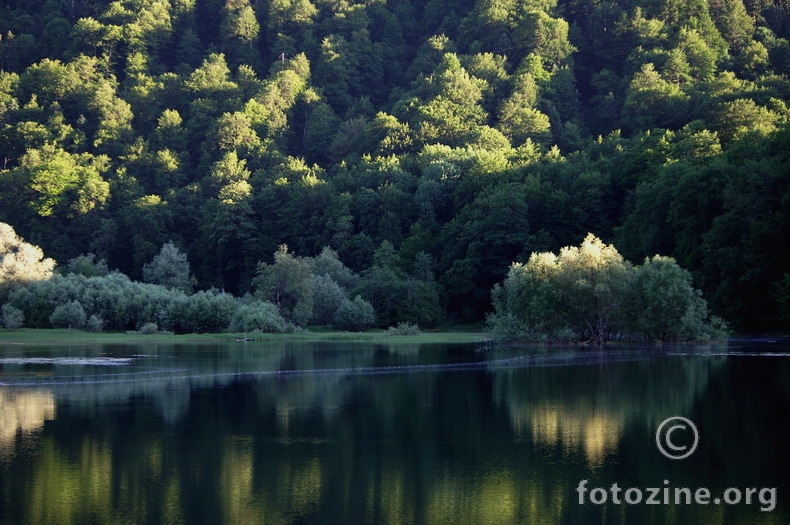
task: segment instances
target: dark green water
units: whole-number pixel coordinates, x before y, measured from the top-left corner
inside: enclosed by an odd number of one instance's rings
[[[307,345],[303,344],[200,346],[165,345],[40,348],[0,345],[0,524],[180,523],[189,524],[679,524],[790,524],[790,345],[787,341],[743,340],[724,346],[665,349],[618,348],[606,352],[477,348],[470,346]],[[655,431],[670,416],[686,416],[699,428],[699,446],[688,459],[670,460],[657,451]],[[590,490],[611,486],[644,490],[643,502],[614,504],[610,492],[605,504],[592,504]],[[710,489],[708,505],[672,501],[674,488]],[[669,504],[646,505],[650,487],[670,487]],[[712,503],[730,487],[739,489],[739,504]],[[692,444],[679,429],[672,437],[675,446]],[[581,480],[588,480],[584,505],[576,489]],[[746,488],[755,488],[750,504],[745,504]]]

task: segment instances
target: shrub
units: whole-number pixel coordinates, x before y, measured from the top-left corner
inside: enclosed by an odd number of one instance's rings
[[[143,267],[143,277],[145,281],[161,285],[171,289],[179,289],[190,295],[197,280],[190,274],[190,266],[186,254],[180,252],[173,242],[171,241],[162,245],[160,253],[156,255],[150,263],[146,263]]]
[[[69,260],[65,268],[62,272],[64,274],[79,274],[87,277],[102,276],[106,276],[109,272],[106,261],[102,259],[95,263],[95,254],[89,253],[85,255],[84,254]]]
[[[601,344],[624,333],[640,334],[647,340],[680,340],[707,339],[722,331],[711,327],[706,303],[700,292],[692,287],[691,275],[671,258],[658,256],[646,260],[643,266],[635,267],[623,259],[613,246],[605,245],[590,233],[580,247],[565,247],[557,255],[550,253],[533,253],[526,264],[514,263],[502,284],[497,284],[491,292],[495,313],[487,319],[495,337],[511,340],[558,341],[585,339],[594,343]]]
[[[693,289],[691,274],[677,265],[673,258],[656,255],[652,259],[646,258],[642,266],[637,268],[631,290],[633,297],[631,304],[633,329],[642,333],[645,339],[664,341],[701,338],[705,331],[705,320],[707,316],[707,306],[699,291]]]
[[[16,329],[22,327],[24,324],[24,313],[20,310],[6,303],[2,308],[2,324],[7,329]]]
[[[177,331],[187,333],[218,332],[225,330],[231,322],[239,306],[238,300],[233,295],[211,291],[201,291],[192,295],[171,303],[172,312],[171,317]]]
[[[253,280],[253,284],[256,288],[255,296],[278,305],[278,311],[284,319],[297,325],[304,325],[312,318],[313,298],[310,280],[313,276],[309,261],[304,258],[295,256],[288,252],[288,246],[282,245],[274,255],[274,264],[259,263],[256,276]]]
[[[419,335],[422,333],[418,325],[413,323],[403,322],[394,327],[389,327],[387,331],[387,336],[414,336]]]
[[[152,334],[156,334],[160,331],[157,323],[151,322],[152,323],[147,323],[141,326],[137,332],[140,334],[148,335]]]
[[[334,316],[340,306],[347,297],[347,293],[328,275],[319,275],[311,278],[310,283],[314,300],[312,317],[310,323],[316,325],[330,325],[334,318]]]
[[[333,321],[333,325],[340,329],[352,331],[360,331],[372,326],[375,322],[375,316],[373,306],[358,295],[357,295],[353,301],[346,299],[342,302],[336,313]]]
[[[86,314],[81,304],[77,301],[71,301],[57,306],[49,317],[49,321],[53,328],[82,328],[86,322]]]
[[[274,304],[267,302],[255,301],[248,304],[244,304],[239,307],[234,315],[229,328],[233,332],[251,332],[256,331],[274,333],[281,333],[289,330],[289,325],[279,313],[277,308]]]
[[[103,331],[104,326],[105,322],[102,318],[95,314],[92,314],[88,319],[85,326],[86,330],[90,332],[98,333]]]

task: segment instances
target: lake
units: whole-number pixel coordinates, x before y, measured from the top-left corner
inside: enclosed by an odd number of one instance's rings
[[[544,349],[465,345],[246,343],[179,345],[165,344],[38,347],[0,344],[0,524],[540,524],[697,524],[790,524],[790,338],[734,339],[725,345],[595,349]],[[696,449],[684,459],[671,459],[658,450],[685,452],[694,448],[693,428],[679,420],[666,424],[657,444],[656,433],[663,421],[674,416],[686,417],[697,429]]]

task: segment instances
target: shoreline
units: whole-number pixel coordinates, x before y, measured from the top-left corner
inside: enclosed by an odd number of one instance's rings
[[[386,330],[358,332],[328,331],[307,331],[291,333],[247,333],[159,334],[142,334],[122,332],[105,332],[95,333],[78,330],[58,329],[31,329],[23,328],[14,330],[0,329],[0,345],[17,345],[21,346],[46,345],[123,344],[172,343],[176,344],[225,343],[251,344],[271,342],[313,342],[399,344],[454,344],[481,343],[492,341],[491,335],[484,331],[465,330],[427,331],[417,335],[388,335]]]

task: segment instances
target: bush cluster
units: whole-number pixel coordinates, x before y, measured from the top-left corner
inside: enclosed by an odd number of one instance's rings
[[[724,323],[716,318],[709,318],[707,304],[699,291],[693,288],[690,273],[678,266],[674,259],[658,255],[645,259],[643,266],[634,266],[623,258],[612,245],[606,245],[589,233],[581,246],[563,248],[558,255],[551,253],[533,253],[526,264],[513,263],[503,283],[495,286],[492,295],[495,311],[489,318],[489,325],[499,339],[561,342],[583,340],[598,344],[627,335],[650,341],[706,340],[723,335]]]
[[[417,324],[410,323],[406,322],[404,323],[400,323],[396,326],[388,328],[387,333],[388,336],[413,336],[420,335],[422,332]]]
[[[273,264],[261,263],[253,280],[254,296],[241,298],[213,290],[191,293],[192,279],[186,257],[171,243],[166,244],[152,262],[144,267],[145,280],[157,282],[138,282],[117,271],[108,272],[104,261],[95,262],[92,253],[70,260],[62,271],[47,279],[16,286],[3,309],[3,325],[10,328],[25,326],[37,328],[57,327],[83,329],[96,332],[106,329],[116,331],[193,333],[230,331],[241,332],[285,332],[309,325],[330,326],[345,330],[359,331],[375,325],[378,319],[384,326],[393,322],[437,322],[441,312],[436,284],[423,267],[419,278],[409,275],[396,265],[392,244],[384,242],[376,253],[373,266],[360,276],[345,266],[333,250],[326,248],[317,257],[296,257],[284,245],[275,253]]]
[[[90,331],[112,330],[119,331],[141,330],[145,326],[156,324],[156,329],[178,333],[218,332],[239,327],[241,332],[256,322],[239,320],[257,318],[260,322],[255,328],[267,331],[281,332],[287,330],[287,324],[272,304],[260,301],[247,303],[231,295],[215,291],[201,291],[189,296],[178,288],[169,289],[160,285],[136,282],[117,271],[103,276],[87,277],[81,274],[55,275],[49,280],[31,283],[12,292],[3,310],[3,320],[6,327],[21,316],[26,326],[34,328],[63,327],[84,328]]]
[[[372,266],[358,275],[345,266],[333,250],[326,248],[317,257],[299,257],[289,252],[287,246],[282,246],[274,255],[274,264],[260,263],[254,283],[256,297],[274,303],[283,318],[297,326],[311,325],[332,326],[345,330],[361,330],[377,324],[382,327],[399,322],[434,324],[441,319],[438,288],[430,272],[424,271],[409,275],[397,265],[395,252],[391,243],[384,241],[375,252]],[[415,258],[419,260],[427,256],[421,253]]]

